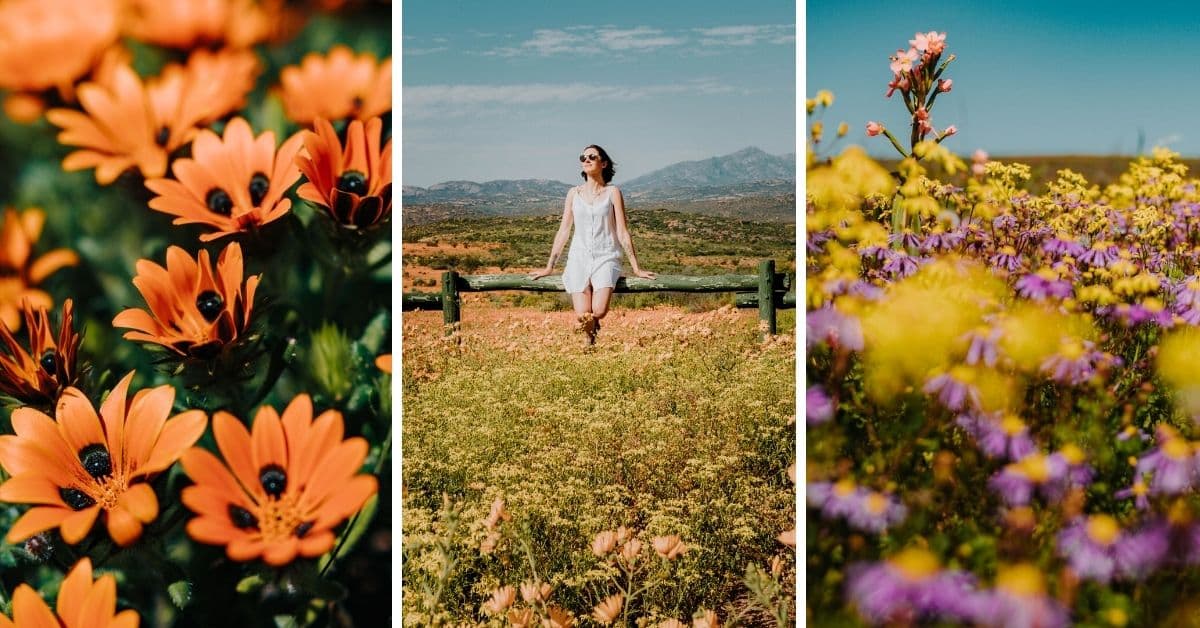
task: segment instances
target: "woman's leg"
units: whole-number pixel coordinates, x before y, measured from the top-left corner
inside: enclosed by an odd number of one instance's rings
[[[592,308],[593,292],[590,283],[582,292],[576,293],[570,293],[572,300],[575,313],[577,318],[581,318],[586,314],[592,313]]]
[[[591,303],[590,305],[591,311],[597,320],[602,319],[607,313],[610,299],[614,289],[611,287],[595,289],[591,296]]]

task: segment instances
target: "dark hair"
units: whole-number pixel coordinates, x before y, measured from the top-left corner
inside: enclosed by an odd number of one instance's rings
[[[593,148],[598,151],[601,161],[607,164],[602,170],[602,178],[606,184],[610,183],[615,174],[615,164],[603,148],[594,144],[585,147],[584,152],[589,148]],[[586,181],[587,177],[586,173],[581,171],[581,177]]]

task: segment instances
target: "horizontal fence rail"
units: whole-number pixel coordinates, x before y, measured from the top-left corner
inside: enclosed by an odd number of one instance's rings
[[[653,279],[633,277],[620,277],[614,289],[614,293],[659,292],[688,292],[701,293],[734,292],[736,308],[759,308],[760,319],[766,323],[765,335],[774,335],[776,331],[776,309],[795,309],[796,303],[794,279],[791,275],[775,273],[773,260],[763,260],[759,265],[758,274],[737,274],[706,276],[658,275]],[[534,280],[523,274],[460,275],[455,271],[444,271],[441,292],[409,292],[402,295],[402,310],[442,310],[447,335],[461,322],[461,306],[460,293],[511,290],[543,292],[564,292],[561,275],[549,276]]]

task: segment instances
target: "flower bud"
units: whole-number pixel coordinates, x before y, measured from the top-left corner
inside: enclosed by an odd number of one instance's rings
[[[953,81],[952,79],[939,79],[938,84],[938,92],[947,92],[951,91],[952,87]]]
[[[846,135],[849,129],[849,125],[845,122],[840,122],[837,128],[837,137],[842,137]]]
[[[878,122],[870,121],[866,127],[866,131],[868,136],[876,136],[883,132],[884,126]]]
[[[951,136],[957,133],[957,129],[955,125],[949,125],[945,130],[942,136],[947,137]]]

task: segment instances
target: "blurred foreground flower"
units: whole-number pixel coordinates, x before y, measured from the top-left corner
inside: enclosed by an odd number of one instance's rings
[[[161,46],[182,49],[223,44],[236,48],[247,47],[265,40],[271,31],[271,23],[279,17],[280,2],[256,2],[252,0],[128,0],[129,8],[127,31],[136,39]]]
[[[180,356],[209,360],[218,356],[222,350],[243,335],[251,317],[254,295],[261,276],[252,276],[242,285],[243,261],[240,245],[232,242],[220,255],[214,272],[207,251],[201,250],[195,262],[182,248],[173,246],[168,249],[166,268],[144,259],[137,262],[137,275],[132,281],[146,300],[149,311],[133,308],[122,311],[113,320],[113,326],[133,329],[124,335],[125,339],[162,345]]]
[[[332,550],[335,540],[332,529],[359,510],[379,488],[375,476],[358,473],[368,452],[368,442],[359,436],[343,440],[343,420],[339,411],[327,410],[314,420],[311,398],[304,393],[292,400],[280,417],[270,405],[260,408],[249,431],[238,418],[226,412],[215,413],[212,430],[225,463],[204,448],[194,447],[182,456],[183,469],[196,484],[183,489],[182,502],[199,515],[187,524],[188,535],[198,542],[225,546],[231,560],[248,561],[260,557],[271,566],[283,566],[299,556],[314,558]]]
[[[59,269],[77,264],[79,259],[75,252],[65,249],[56,249],[46,253],[35,260],[31,260],[33,246],[39,239],[45,220],[45,213],[40,209],[32,208],[19,212],[6,208],[3,225],[0,229],[0,321],[13,332],[20,328],[22,302],[27,300],[33,307],[48,309],[54,305],[49,293],[33,287]]]
[[[359,119],[351,122],[346,133],[345,151],[331,124],[322,118],[315,122],[316,131],[304,134],[308,154],[299,156],[297,163],[307,180],[296,192],[302,198],[323,207],[338,224],[350,229],[365,229],[382,223],[390,217],[392,200],[391,162],[392,146],[390,138],[381,150],[382,119],[373,118],[364,125]]]
[[[391,57],[378,63],[373,55],[366,53],[355,56],[350,48],[340,45],[332,48],[326,57],[313,52],[306,55],[299,66],[286,66],[280,73],[281,86],[280,92],[288,118],[301,124],[312,124],[319,119],[338,120],[348,117],[363,121],[382,115],[392,110],[391,93]]]
[[[947,620],[967,620],[973,616],[972,597],[974,578],[969,573],[941,570],[936,557],[927,550],[910,547],[882,562],[868,565],[859,564],[850,566],[846,594],[866,619],[874,623],[939,618]]]
[[[1070,624],[1068,611],[1052,598],[1046,595],[1043,574],[1032,564],[1019,564],[1010,566],[999,566],[995,589],[982,592],[976,597],[975,619],[980,625],[1008,628],[1056,628]]]
[[[11,418],[16,435],[0,436],[0,464],[12,477],[0,485],[0,501],[34,504],[9,530],[5,539],[14,543],[57,526],[66,542],[74,545],[85,537],[103,509],[109,534],[118,545],[128,546],[140,536],[144,524],[153,521],[158,513],[158,499],[148,482],[149,476],[166,470],[202,436],[208,419],[200,409],[183,412],[168,420],[176,392],[170,384],[140,391],[128,402],[128,390],[134,374],[130,372],[117,384],[100,407],[99,417],[88,398],[78,389],[68,388],[59,400],[54,419],[32,408],[16,409]]]
[[[74,83],[94,67],[106,49],[118,40],[118,4],[113,0],[95,0],[81,4],[72,0],[10,0],[0,4],[0,88],[12,90],[5,101],[5,112],[17,122],[31,122],[41,115],[43,103],[41,92],[55,88],[61,98],[68,99],[74,95]]]
[[[82,338],[73,330],[73,302],[68,298],[63,305],[61,322],[56,342],[46,309],[34,310],[28,301],[24,302],[24,316],[29,336],[29,351],[25,350],[4,325],[0,327],[0,339],[8,353],[0,355],[0,391],[25,405],[51,408],[67,387],[74,386],[79,375],[76,364],[77,352]]]
[[[55,613],[29,584],[19,584],[12,596],[12,620],[0,613],[0,628],[24,628],[28,627],[59,628],[138,628],[140,619],[136,611],[131,609],[116,613],[117,594],[115,577],[111,574],[105,574],[94,581],[91,560],[85,557],[73,566],[63,580],[58,592]]]
[[[110,184],[127,169],[136,167],[145,179],[165,176],[169,154],[192,140],[198,129],[243,104],[245,96],[253,86],[257,63],[253,53],[228,51],[213,53],[199,51],[190,58],[187,66],[168,65],[158,78],[144,82],[128,64],[117,66],[102,81],[85,83],[77,90],[82,111],[62,108],[47,111],[47,120],[62,129],[57,140],[62,144],[80,148],[63,159],[62,168],[67,171],[95,168],[95,180],[102,185]]]
[[[238,117],[227,123],[223,138],[208,130],[201,130],[192,145],[192,158],[178,159],[171,167],[176,179],[164,178],[147,180],[145,186],[159,195],[148,202],[151,208],[177,217],[172,224],[202,224],[214,230],[199,237],[206,242],[226,236],[255,230],[284,216],[291,208],[291,200],[284,195],[300,175],[294,161],[302,146],[302,136],[296,135],[283,142],[277,152],[274,132],[266,131],[256,138],[245,119]]]

